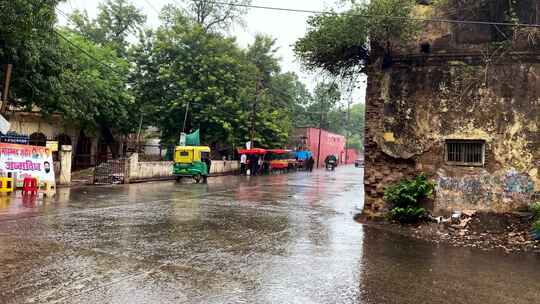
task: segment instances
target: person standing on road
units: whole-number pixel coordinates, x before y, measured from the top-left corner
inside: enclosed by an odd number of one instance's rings
[[[246,173],[247,167],[246,169],[247,161],[247,156],[246,154],[242,154],[240,157],[240,173],[241,175],[245,175]]]
[[[251,155],[249,163],[250,165],[250,171],[252,176],[256,176],[257,175],[258,167],[258,161],[259,159],[257,155],[253,154],[254,155]]]
[[[206,164],[208,176],[210,174],[211,170],[211,160],[209,155],[203,158],[203,162]]]
[[[314,164],[314,160],[312,156],[310,156],[308,160],[307,158],[307,171],[308,169],[310,173],[311,172],[313,171]]]
[[[258,163],[257,172],[260,172],[261,175],[265,174],[264,168],[263,165],[264,161],[263,163],[263,156],[260,156],[258,159]]]
[[[210,174],[211,170],[211,159],[209,154],[202,156],[202,160],[206,165],[207,170],[206,175],[203,175],[203,183],[207,183],[207,179]]]

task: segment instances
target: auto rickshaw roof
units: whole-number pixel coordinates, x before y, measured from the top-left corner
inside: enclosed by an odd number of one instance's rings
[[[239,149],[238,152],[239,154],[254,155],[263,155],[267,153],[267,150],[265,149],[258,148],[255,148],[251,149]]]
[[[178,146],[174,149],[177,151],[186,151],[191,150],[203,152],[209,152],[211,151],[210,147],[204,146]]]

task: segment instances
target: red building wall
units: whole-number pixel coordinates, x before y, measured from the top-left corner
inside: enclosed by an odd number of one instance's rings
[[[319,167],[324,167],[324,160],[327,156],[332,154],[337,156],[340,163],[344,163],[345,159],[345,137],[341,135],[336,134],[323,130],[321,132],[321,145],[319,163]],[[306,144],[308,149],[313,153],[315,161],[317,162],[317,158],[319,139],[319,128],[304,128],[305,135],[307,138]]]
[[[355,149],[350,148],[348,149],[347,150],[347,162],[348,164],[352,164],[356,161],[355,160],[359,158],[359,154],[358,153]]]

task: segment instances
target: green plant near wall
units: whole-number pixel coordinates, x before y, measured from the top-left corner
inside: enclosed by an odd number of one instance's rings
[[[402,223],[411,223],[419,221],[427,215],[427,210],[420,206],[422,201],[429,198],[433,195],[435,184],[429,181],[423,173],[412,179],[405,179],[395,184],[393,184],[387,187],[384,193],[384,199],[391,207],[389,214],[390,218]]]

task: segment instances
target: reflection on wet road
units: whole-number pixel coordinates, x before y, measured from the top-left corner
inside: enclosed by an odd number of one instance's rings
[[[0,201],[0,303],[533,303],[539,300],[540,260],[533,256],[506,256],[501,254],[434,246],[361,226],[352,220],[357,204],[363,200],[361,169],[346,167],[330,172],[299,173],[256,178],[236,177],[214,178],[208,185],[180,184],[165,182],[124,186],[63,189],[54,201],[23,202],[18,198]]]

